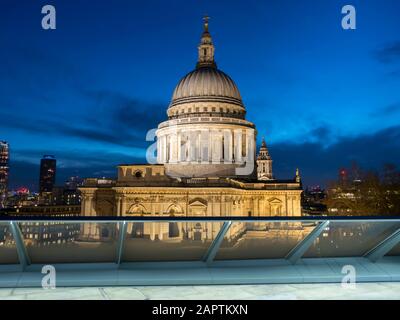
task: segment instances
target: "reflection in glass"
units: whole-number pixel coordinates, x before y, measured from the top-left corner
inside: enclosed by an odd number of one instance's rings
[[[15,264],[19,263],[15,242],[13,236],[11,232],[9,223],[0,223],[0,264]]]
[[[254,259],[267,259],[284,258],[290,251],[294,247],[316,227],[313,223],[304,224],[297,222],[234,222],[231,226],[224,238],[223,242],[216,256],[215,260],[231,260]]]
[[[139,261],[185,261],[200,260],[206,252],[212,241],[219,232],[222,222],[135,222],[133,223],[128,223],[127,232],[125,239],[122,260],[126,262]]]
[[[21,229],[27,251],[32,263],[61,263],[110,262],[114,262],[116,258],[116,241],[118,234],[117,223],[75,223],[53,222],[25,222],[19,224]]]
[[[331,222],[328,226],[314,242],[313,244],[305,254],[303,258],[322,257],[338,257],[361,256],[373,248],[383,240],[390,235],[400,227],[400,223],[372,221],[370,222],[352,222]]]
[[[132,227],[132,230],[131,234],[133,238],[143,238],[144,236],[144,223],[142,222],[136,222],[138,223],[134,223]]]
[[[179,237],[179,227],[177,222],[169,222],[169,238],[174,238]]]
[[[399,256],[400,254],[400,244],[398,244],[392,248],[386,255],[387,256]]]

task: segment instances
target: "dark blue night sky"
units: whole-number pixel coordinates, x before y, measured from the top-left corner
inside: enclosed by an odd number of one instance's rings
[[[257,124],[259,142],[265,136],[274,162],[274,173],[279,178],[292,178],[298,166],[306,185],[323,184],[336,177],[338,169],[355,161],[365,168],[378,169],[386,162],[400,163],[400,0],[338,1],[333,0],[295,1],[228,0],[224,1],[163,0],[151,1],[2,0],[0,6],[0,140],[9,141],[11,150],[11,187],[26,186],[37,190],[39,161],[43,154],[54,154],[58,160],[58,184],[71,175],[90,176],[114,176],[119,163],[144,162],[145,150],[149,143],[145,141],[146,132],[166,118],[166,110],[173,90],[179,79],[194,68],[197,56],[197,47],[202,29],[202,16],[206,13],[211,16],[210,29],[216,48],[216,59],[219,67],[234,79],[240,90],[247,109],[247,118]],[[50,31],[41,29],[41,7],[50,3],[57,8],[57,30]],[[355,5],[357,12],[357,30],[342,30],[341,25],[341,7],[347,4]]]

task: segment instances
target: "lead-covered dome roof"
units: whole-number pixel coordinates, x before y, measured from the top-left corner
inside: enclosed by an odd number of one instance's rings
[[[222,71],[213,66],[201,66],[186,75],[180,80],[173,93],[170,107],[181,103],[200,102],[227,102],[243,106],[242,100],[238,88],[232,79]]]

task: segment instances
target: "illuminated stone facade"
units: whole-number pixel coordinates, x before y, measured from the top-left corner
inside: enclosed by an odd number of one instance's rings
[[[157,140],[157,164],[135,165],[118,165],[118,178],[114,180],[87,179],[82,189],[82,214],[88,216],[191,216],[205,217],[234,216],[301,216],[300,197],[302,191],[300,177],[298,171],[293,179],[285,180],[274,179],[272,172],[272,161],[264,141],[260,153],[256,156],[256,132],[255,125],[245,119],[245,108],[238,89],[230,77],[218,69],[214,60],[214,48],[206,21],[199,48],[199,56],[196,69],[181,79],[174,92],[171,103],[167,111],[168,120],[160,124],[156,132]],[[212,229],[198,224],[185,228],[186,236],[194,237],[200,233],[202,238],[214,235]],[[165,238],[172,234],[176,236],[168,222],[166,230],[140,229],[140,232],[150,234],[150,238]]]
[[[300,203],[300,196],[301,192],[300,183],[293,180],[281,181],[271,180],[267,182],[263,181],[228,178],[184,178],[176,179],[165,174],[165,167],[161,165],[120,165],[118,169],[118,178],[116,182],[108,181],[102,183],[95,179],[87,179],[83,188],[82,209],[84,215],[99,216],[115,216],[156,214],[180,216],[299,216],[301,212]]]

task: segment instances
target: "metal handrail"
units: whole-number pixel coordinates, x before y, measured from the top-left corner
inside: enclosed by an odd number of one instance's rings
[[[69,217],[41,216],[36,217],[28,216],[0,216],[0,221],[8,222],[12,221],[31,222],[51,221],[70,222],[117,222],[121,221],[134,222],[146,222],[169,221],[185,221],[222,222],[226,221],[239,222],[318,222],[327,220],[337,222],[400,222],[400,216],[333,216],[311,216],[289,217],[285,216],[273,217],[254,217],[236,216],[206,217],[184,216],[149,215],[145,216],[67,216]]]

